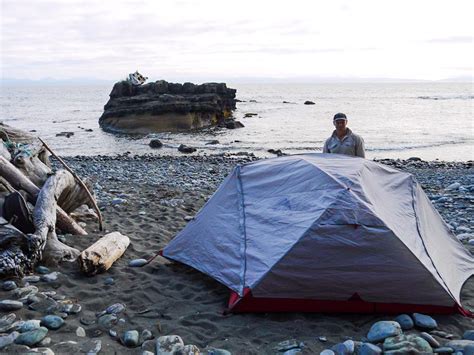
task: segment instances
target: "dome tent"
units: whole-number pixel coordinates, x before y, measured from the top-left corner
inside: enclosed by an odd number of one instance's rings
[[[232,290],[229,307],[233,311],[269,312],[274,311],[379,312],[416,312],[446,313],[460,310],[460,292],[463,284],[474,272],[474,259],[451,232],[412,175],[365,159],[333,154],[305,154],[268,159],[237,166],[195,217],[162,251],[163,256],[186,264],[212,277]]]

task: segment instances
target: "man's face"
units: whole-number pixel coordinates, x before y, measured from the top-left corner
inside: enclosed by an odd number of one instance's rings
[[[337,119],[334,123],[335,128],[336,126],[336,131],[341,132],[345,132],[346,130],[347,123],[347,119]]]

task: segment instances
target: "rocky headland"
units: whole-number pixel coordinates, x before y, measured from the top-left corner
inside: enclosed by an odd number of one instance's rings
[[[228,126],[232,121],[232,112],[236,107],[236,90],[227,87],[225,83],[206,83],[198,85],[188,82],[181,84],[161,80],[136,87],[127,81],[116,82],[110,94],[110,99],[104,107],[104,112],[99,120],[100,126],[106,131],[117,133],[147,133],[169,131],[183,131],[217,125]]]

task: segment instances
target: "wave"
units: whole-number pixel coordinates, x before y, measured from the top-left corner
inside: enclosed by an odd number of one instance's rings
[[[424,144],[414,145],[401,146],[397,147],[377,148],[366,148],[366,151],[371,151],[375,152],[380,151],[392,151],[411,150],[425,148],[430,148],[451,145],[458,145],[468,143],[473,143],[474,141],[469,139],[465,139],[463,140],[449,141]]]
[[[470,100],[474,99],[474,95],[437,95],[433,96],[420,96],[416,97],[419,99],[428,100]]]

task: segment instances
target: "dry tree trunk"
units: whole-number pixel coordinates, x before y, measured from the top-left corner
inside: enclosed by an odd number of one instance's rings
[[[31,202],[35,203],[37,199],[40,189],[18,170],[16,167],[3,157],[0,157],[0,175],[4,177],[16,190],[23,190],[28,193]],[[62,232],[78,235],[87,235],[86,231],[81,227],[65,212],[59,207],[57,207],[57,223],[58,227]],[[65,188],[71,190],[76,184],[74,181],[74,185]]]
[[[117,259],[121,257],[131,242],[128,237],[118,232],[114,232],[106,235],[82,252],[78,258],[81,269],[86,275],[93,275],[108,270]]]
[[[33,221],[36,230],[32,237],[35,239],[41,240],[44,244],[44,248],[42,260],[47,264],[56,264],[62,261],[72,261],[76,259],[80,252],[76,249],[68,246],[60,242],[57,237],[55,230],[56,220],[56,201],[64,190],[75,184],[75,179],[70,173],[64,170],[59,170],[46,181],[38,196],[33,214]]]

